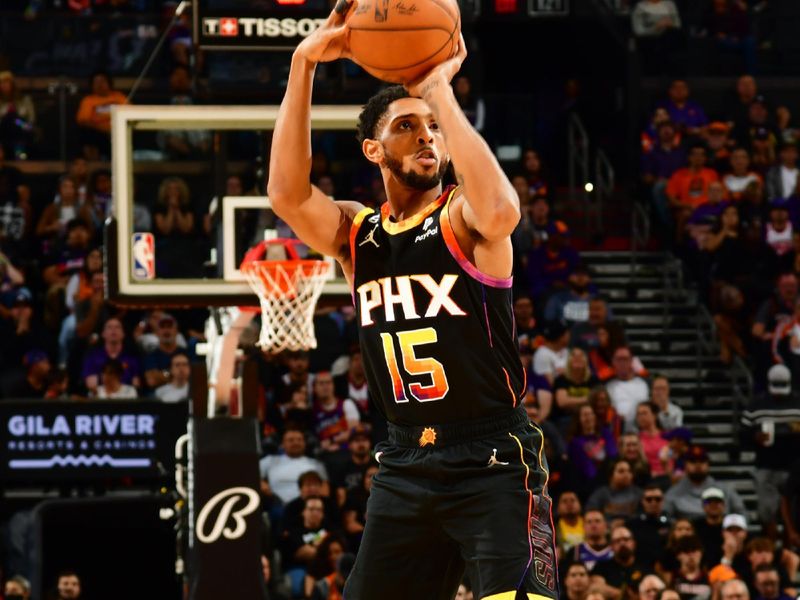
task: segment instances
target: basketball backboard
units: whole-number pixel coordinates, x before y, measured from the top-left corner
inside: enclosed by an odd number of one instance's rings
[[[279,107],[170,105],[166,106],[116,106],[112,108],[112,146],[113,208],[106,225],[107,298],[118,305],[180,307],[258,305],[257,299],[238,267],[246,251],[275,229],[282,238],[290,234],[285,225],[275,219],[264,191],[267,139],[275,123]],[[360,109],[356,106],[314,106],[311,115],[312,130],[326,136],[326,143],[358,149],[352,139]],[[340,272],[332,269],[332,278],[325,286],[324,296],[348,296],[349,289]],[[175,159],[172,143],[180,150],[193,143],[198,150]],[[170,211],[172,201],[179,207]]]

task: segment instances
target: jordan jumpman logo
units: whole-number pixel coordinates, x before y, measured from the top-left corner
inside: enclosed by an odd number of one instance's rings
[[[497,465],[509,465],[509,463],[500,461],[496,458],[497,449],[493,449],[493,453],[488,462],[488,467],[491,467]]]
[[[368,242],[374,244],[376,248],[379,248],[379,244],[374,238],[375,233],[380,224],[376,224],[370,232],[359,245],[359,247],[364,245]]]

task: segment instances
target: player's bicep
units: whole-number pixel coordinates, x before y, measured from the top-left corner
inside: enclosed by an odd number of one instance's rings
[[[350,228],[354,215],[362,208],[359,203],[347,201],[334,201],[315,186],[311,185],[311,195],[306,200],[299,202],[273,202],[272,206],[275,213],[286,222],[296,235],[306,244],[320,253],[340,260],[346,258]]]

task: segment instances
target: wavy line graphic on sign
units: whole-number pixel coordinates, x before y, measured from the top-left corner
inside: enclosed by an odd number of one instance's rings
[[[9,469],[48,469],[53,467],[108,466],[114,468],[146,468],[151,466],[152,462],[150,458],[115,458],[107,454],[101,455],[69,455],[63,456],[57,455],[44,459],[13,459],[9,461]]]

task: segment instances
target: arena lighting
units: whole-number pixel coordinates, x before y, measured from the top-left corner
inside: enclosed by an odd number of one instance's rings
[[[594,189],[594,185],[590,182],[587,182],[584,187],[584,188],[587,193],[591,193]]]

